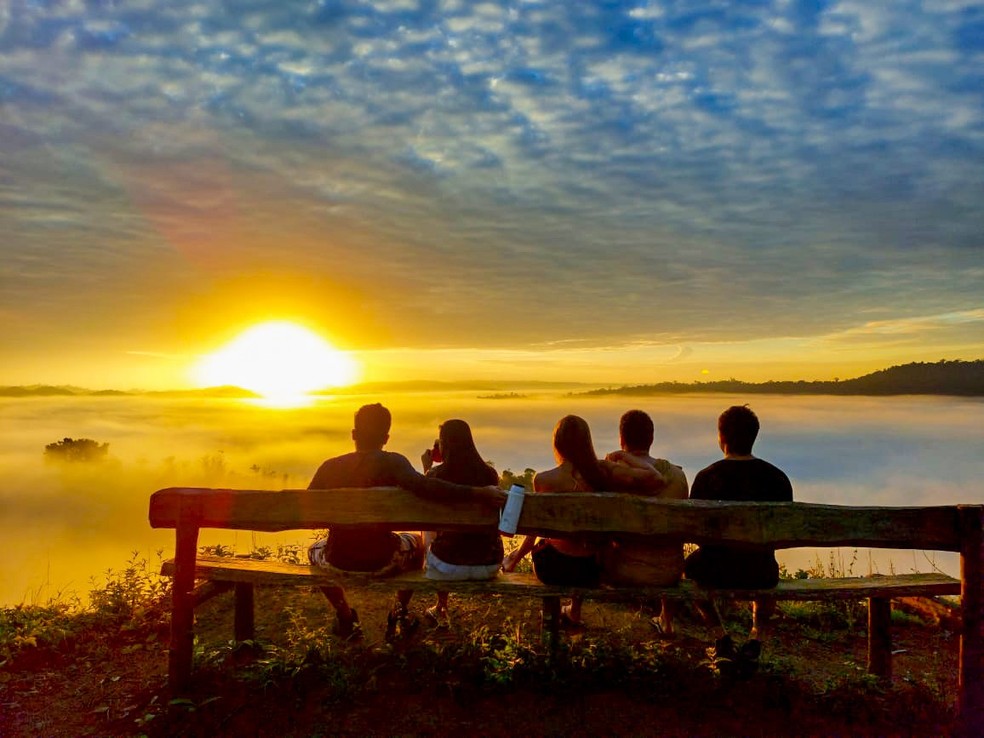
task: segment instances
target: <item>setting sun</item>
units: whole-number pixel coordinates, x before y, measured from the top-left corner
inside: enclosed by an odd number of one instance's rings
[[[350,385],[357,377],[357,363],[346,353],[338,350],[314,332],[290,322],[268,322],[251,328],[220,349],[204,357],[193,370],[195,381],[202,386],[235,385],[258,393],[268,400],[279,402],[294,401],[317,389]]]

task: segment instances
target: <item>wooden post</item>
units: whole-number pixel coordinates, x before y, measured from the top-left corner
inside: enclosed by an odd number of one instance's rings
[[[561,609],[560,596],[544,596],[541,617],[541,637],[546,640],[549,648],[550,658],[554,657],[559,644],[560,630]]]
[[[958,715],[958,735],[980,735],[984,730],[984,639],[982,635],[982,608],[984,604],[984,567],[982,563],[982,545],[984,541],[984,507],[973,505],[958,505],[961,535],[961,606],[963,619],[960,644],[957,705]]]
[[[199,528],[196,520],[182,514],[182,518],[176,528],[176,537],[174,571],[172,587],[172,606],[171,631],[169,649],[168,682],[173,694],[179,692],[188,686],[192,672],[194,609],[195,600],[194,589],[194,578]]]
[[[253,640],[255,635],[254,616],[254,588],[252,583],[235,583],[235,592],[234,635],[236,642]]]
[[[891,602],[890,598],[884,597],[871,597],[868,601],[868,672],[887,682],[891,682],[892,676]]]

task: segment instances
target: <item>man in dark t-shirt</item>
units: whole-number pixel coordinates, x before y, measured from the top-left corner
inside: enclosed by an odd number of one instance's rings
[[[691,499],[739,501],[762,501],[789,502],[793,500],[792,486],[786,474],[775,466],[752,455],[752,447],[759,431],[759,421],[754,412],[747,406],[730,406],[718,419],[719,445],[725,457],[697,473],[690,491]],[[755,589],[775,587],[779,578],[779,569],[772,549],[754,550],[704,545],[687,557],[685,564],[686,577],[705,587]],[[757,597],[754,602],[751,650],[757,655],[764,625],[774,609],[774,599]],[[724,631],[716,611],[712,608],[702,609],[719,631],[718,650],[733,647]]]
[[[461,495],[470,496],[478,504],[494,509],[501,505],[507,494],[495,486],[471,487],[426,477],[415,470],[405,456],[382,450],[389,439],[391,414],[379,403],[361,407],[356,413],[352,437],[356,447],[355,452],[331,458],[322,463],[308,486],[309,490],[387,486],[398,486],[430,499],[461,499]],[[384,576],[421,568],[423,564],[423,547],[419,533],[396,533],[382,527],[366,524],[330,527],[328,537],[313,543],[308,552],[310,562],[315,565]],[[335,633],[346,638],[358,638],[361,634],[357,613],[349,606],[342,587],[324,587],[323,591],[335,609],[337,618]],[[397,593],[397,602],[389,616],[387,634],[392,637],[398,624],[403,631],[412,630],[416,623],[407,610],[413,590],[403,590]]]

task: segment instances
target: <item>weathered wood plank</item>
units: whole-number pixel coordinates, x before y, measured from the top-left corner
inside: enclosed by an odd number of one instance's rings
[[[425,578],[421,571],[390,578],[378,579],[359,574],[343,574],[309,566],[239,558],[199,556],[196,565],[196,577],[218,581],[240,582],[276,586],[308,585],[318,587],[331,586],[421,590],[425,591],[450,590],[458,593],[482,595],[493,594],[524,595],[540,597],[568,595],[575,592],[596,600],[639,600],[660,597],[680,599],[699,599],[707,596],[710,590],[702,590],[686,580],[675,587],[629,587],[586,589],[546,585],[540,582],[530,573],[501,573],[495,580],[464,582],[433,581]],[[875,597],[952,595],[960,592],[960,581],[942,574],[933,573],[832,579],[782,580],[774,590],[713,590],[714,597],[749,599],[764,594],[783,600],[840,599],[859,599]],[[174,570],[173,559],[163,562],[161,573],[170,576]]]
[[[601,536],[613,534],[646,536],[652,539],[783,548],[811,546],[849,546],[960,551],[957,506],[919,507],[856,507],[793,503],[748,503],[697,501],[664,501],[623,494],[602,493],[536,494],[526,498],[518,532],[546,535],[595,534]],[[167,488],[151,495],[150,522],[153,528],[175,527],[182,513],[193,516],[204,527],[274,531],[293,529],[315,529],[344,524],[374,524],[391,529],[410,530],[494,529],[497,515],[460,500],[441,502],[424,500],[407,491],[394,488],[271,491],[192,488]]]

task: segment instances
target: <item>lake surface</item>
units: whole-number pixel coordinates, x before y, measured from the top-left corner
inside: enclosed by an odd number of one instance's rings
[[[280,489],[305,486],[322,459],[351,450],[350,432],[354,410],[366,402],[382,401],[393,410],[394,424],[388,449],[404,453],[418,466],[420,453],[433,443],[439,423],[454,416],[470,421],[480,452],[500,470],[546,469],[554,465],[550,439],[555,421],[569,412],[584,416],[590,424],[599,455],[617,447],[617,421],[622,411],[636,406],[652,414],[657,426],[654,452],[683,466],[689,478],[720,457],[716,439],[716,417],[727,405],[750,403],[763,424],[754,452],[788,472],[798,501],[838,504],[909,505],[984,503],[984,400],[962,398],[690,395],[647,398],[594,398],[544,394],[512,399],[478,399],[473,392],[324,399],[309,407],[282,410],[266,408],[245,401],[131,397],[88,397],[0,399],[0,535],[6,546],[0,565],[0,605],[41,602],[75,593],[83,598],[108,569],[120,570],[134,551],[156,567],[158,549],[171,556],[174,531],[153,531],[146,522],[149,493],[166,486],[220,486]],[[935,567],[956,576],[959,566],[956,554],[927,552],[809,551],[780,551],[779,558],[791,571],[832,561],[847,573],[927,571]],[[53,464],[44,462],[44,446],[65,437],[86,437],[110,444],[108,461],[89,464]],[[203,530],[199,542],[232,544],[239,550],[309,540],[307,533],[257,534]]]

